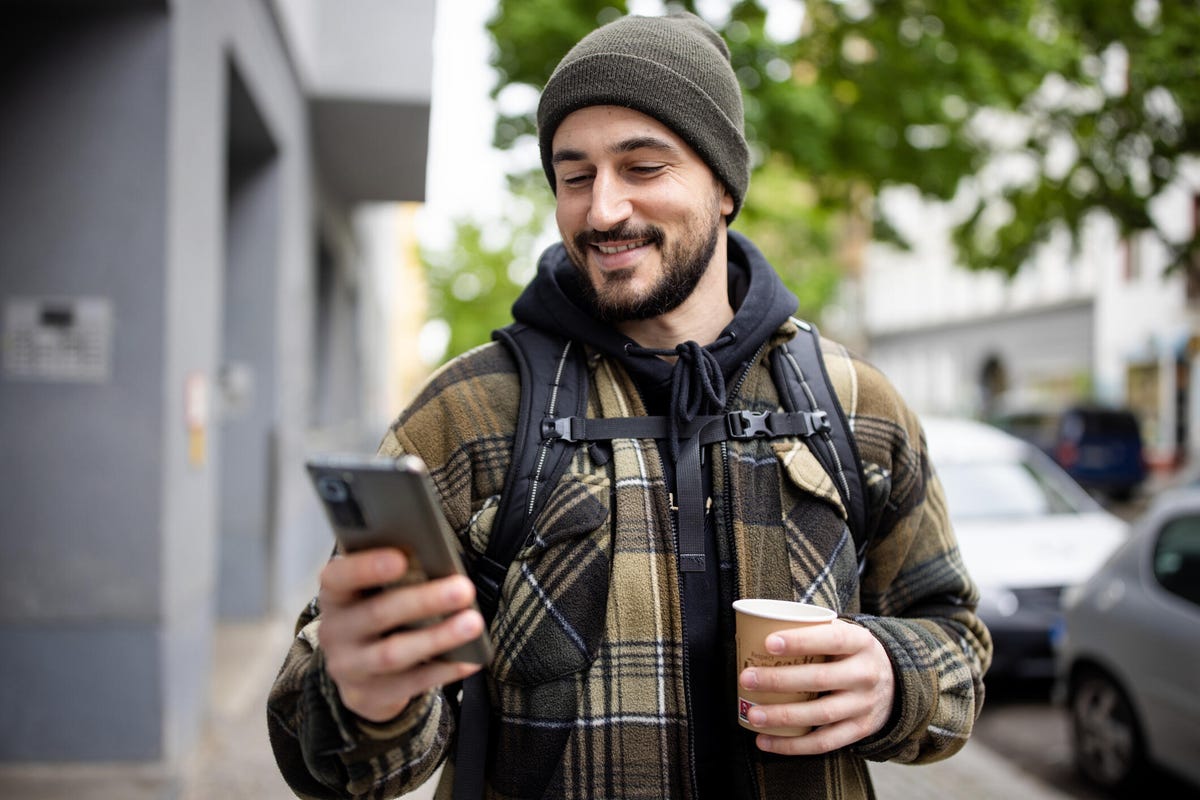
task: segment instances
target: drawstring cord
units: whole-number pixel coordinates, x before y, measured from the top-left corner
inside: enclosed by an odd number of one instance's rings
[[[645,348],[630,343],[625,346],[626,353],[633,356],[648,357],[678,357],[671,374],[671,392],[669,422],[669,443],[672,459],[677,462],[679,457],[679,428],[681,423],[691,423],[699,414],[707,398],[710,407],[719,409],[725,407],[727,396],[726,384],[721,366],[713,351],[734,342],[737,336],[730,332],[721,336],[706,348],[693,341],[684,342],[671,349]]]

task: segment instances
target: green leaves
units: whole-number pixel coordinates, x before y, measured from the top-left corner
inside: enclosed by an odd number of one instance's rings
[[[963,266],[1013,275],[1056,230],[1078,237],[1087,216],[1099,212],[1112,216],[1123,235],[1149,230],[1166,245],[1178,268],[1200,269],[1200,248],[1194,228],[1186,239],[1170,238],[1149,212],[1152,200],[1181,177],[1181,166],[1200,152],[1200,4],[1193,0],[1008,0],[1000,4],[967,0],[808,0],[803,30],[779,35],[771,25],[770,3],[732,0],[727,19],[713,20],[726,37],[746,100],[746,131],[757,161],[745,207],[736,224],[760,244],[813,315],[831,295],[840,270],[849,268],[847,243],[867,237],[897,239],[871,199],[887,186],[910,184],[927,198],[956,199],[968,209],[953,236]],[[500,0],[488,28],[496,44],[492,61],[499,71],[495,97],[517,84],[527,87],[528,106],[497,121],[495,143],[506,149],[535,134],[533,99],[563,54],[597,25],[627,12],[627,3],[602,0]],[[490,253],[467,225],[456,263],[478,254],[499,277],[509,258],[533,260],[533,252]],[[1017,160],[1032,166],[1027,175],[986,182],[975,178],[982,168]],[[550,195],[536,174],[525,190],[549,207]],[[996,126],[994,111],[1006,112],[1022,124]],[[490,294],[507,298],[511,288],[497,276]],[[668,4],[696,12],[696,2]]]
[[[858,186],[875,193],[888,185],[911,184],[928,198],[950,199],[964,181],[1000,154],[1022,153],[1039,167],[1031,185],[1008,185],[998,197],[1017,213],[998,230],[987,230],[991,214],[973,214],[955,236],[964,265],[1013,274],[1055,227],[1076,232],[1085,216],[1098,210],[1111,214],[1122,231],[1157,230],[1147,211],[1148,201],[1179,175],[1180,160],[1200,149],[1197,118],[1200,113],[1200,4],[1187,0],[1014,0],[990,4],[964,0],[809,0],[803,34],[782,42],[769,34],[768,3],[732,1],[728,20],[718,21],[732,51],[732,62],[746,93],[746,132],[760,158],[747,203],[755,207],[766,170],[785,169],[817,191],[817,207],[839,212],[801,223],[839,226],[863,212],[854,199]],[[502,71],[497,90],[516,82],[540,89],[560,56],[598,23],[627,11],[626,3],[501,0],[489,28],[498,46],[494,63]],[[1015,142],[996,142],[972,123],[981,108],[1018,112],[1030,122],[1028,133]],[[534,130],[531,117],[502,121],[501,147]],[[838,242],[835,230],[808,239]],[[1061,153],[1074,151],[1075,162],[1063,168]],[[1051,102],[1047,86],[1067,92]],[[668,4],[696,12],[695,2]]]

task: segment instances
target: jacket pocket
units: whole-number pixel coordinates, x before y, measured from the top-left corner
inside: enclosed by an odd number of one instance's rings
[[[810,449],[803,441],[793,440],[780,440],[771,443],[780,462],[781,470],[791,483],[805,492],[829,503],[844,521],[847,517],[841,496],[834,482],[834,478],[827,473]],[[786,513],[787,504],[785,496],[784,508]]]
[[[609,524],[610,481],[606,477],[586,474],[565,475],[556,486],[531,533],[509,568],[501,593],[501,604],[491,629],[496,651],[491,670],[497,681],[522,685],[539,684],[587,669],[594,660],[604,632],[610,573],[612,537]]]
[[[780,488],[781,520],[785,538],[794,599],[832,608],[840,613],[857,608],[858,575],[855,547],[848,527],[845,507],[834,481],[803,441],[775,441],[772,445],[778,458],[781,475]]]

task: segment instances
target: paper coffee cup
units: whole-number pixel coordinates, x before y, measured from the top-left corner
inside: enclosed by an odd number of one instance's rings
[[[738,674],[748,667],[772,667],[807,663],[823,660],[824,656],[808,656],[796,657],[772,654],[766,651],[765,640],[772,632],[810,625],[830,623],[838,615],[832,610],[811,604],[771,599],[742,599],[732,603],[736,613],[736,641]],[[747,716],[750,709],[757,705],[802,702],[814,698],[816,693],[804,692],[786,693],[746,690],[739,683],[737,688],[738,696],[738,719],[741,726],[759,733],[784,736],[799,736],[808,732],[811,727],[792,727],[762,728],[751,725]]]

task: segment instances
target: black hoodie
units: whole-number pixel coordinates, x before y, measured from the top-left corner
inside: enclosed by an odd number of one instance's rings
[[[718,413],[725,407],[736,381],[762,345],[797,308],[798,302],[757,248],[742,234],[728,231],[728,294],[736,315],[715,341],[702,348],[694,343],[681,343],[675,364],[658,357],[663,351],[646,350],[595,315],[580,283],[585,279],[570,261],[561,243],[551,246],[540,257],[536,276],[513,305],[516,320],[583,343],[620,362],[634,379],[648,412],[682,422],[698,414]],[[730,604],[733,599],[731,564],[718,564],[715,531],[709,514],[705,516],[705,572],[680,572],[688,658],[689,703],[693,724],[692,740],[699,797],[733,797],[732,772],[728,767],[729,746],[741,733],[735,722],[734,680],[720,660],[720,637],[732,637]],[[669,492],[674,492],[678,441],[659,441]],[[704,496],[711,496],[712,471],[706,458],[702,469]]]
[[[513,315],[516,320],[582,342],[620,361],[636,380],[651,413],[669,413],[665,407],[673,366],[660,358],[632,357],[626,352],[626,344],[638,345],[610,325],[597,320],[581,288],[581,275],[570,261],[562,244],[558,243],[548,248],[539,259],[537,274],[513,305]],[[757,248],[745,237],[734,231],[728,231],[729,296],[736,316],[721,334],[734,334],[732,343],[712,350],[720,363],[726,380],[730,385],[758,348],[797,308],[798,300],[782,283],[773,268]]]

